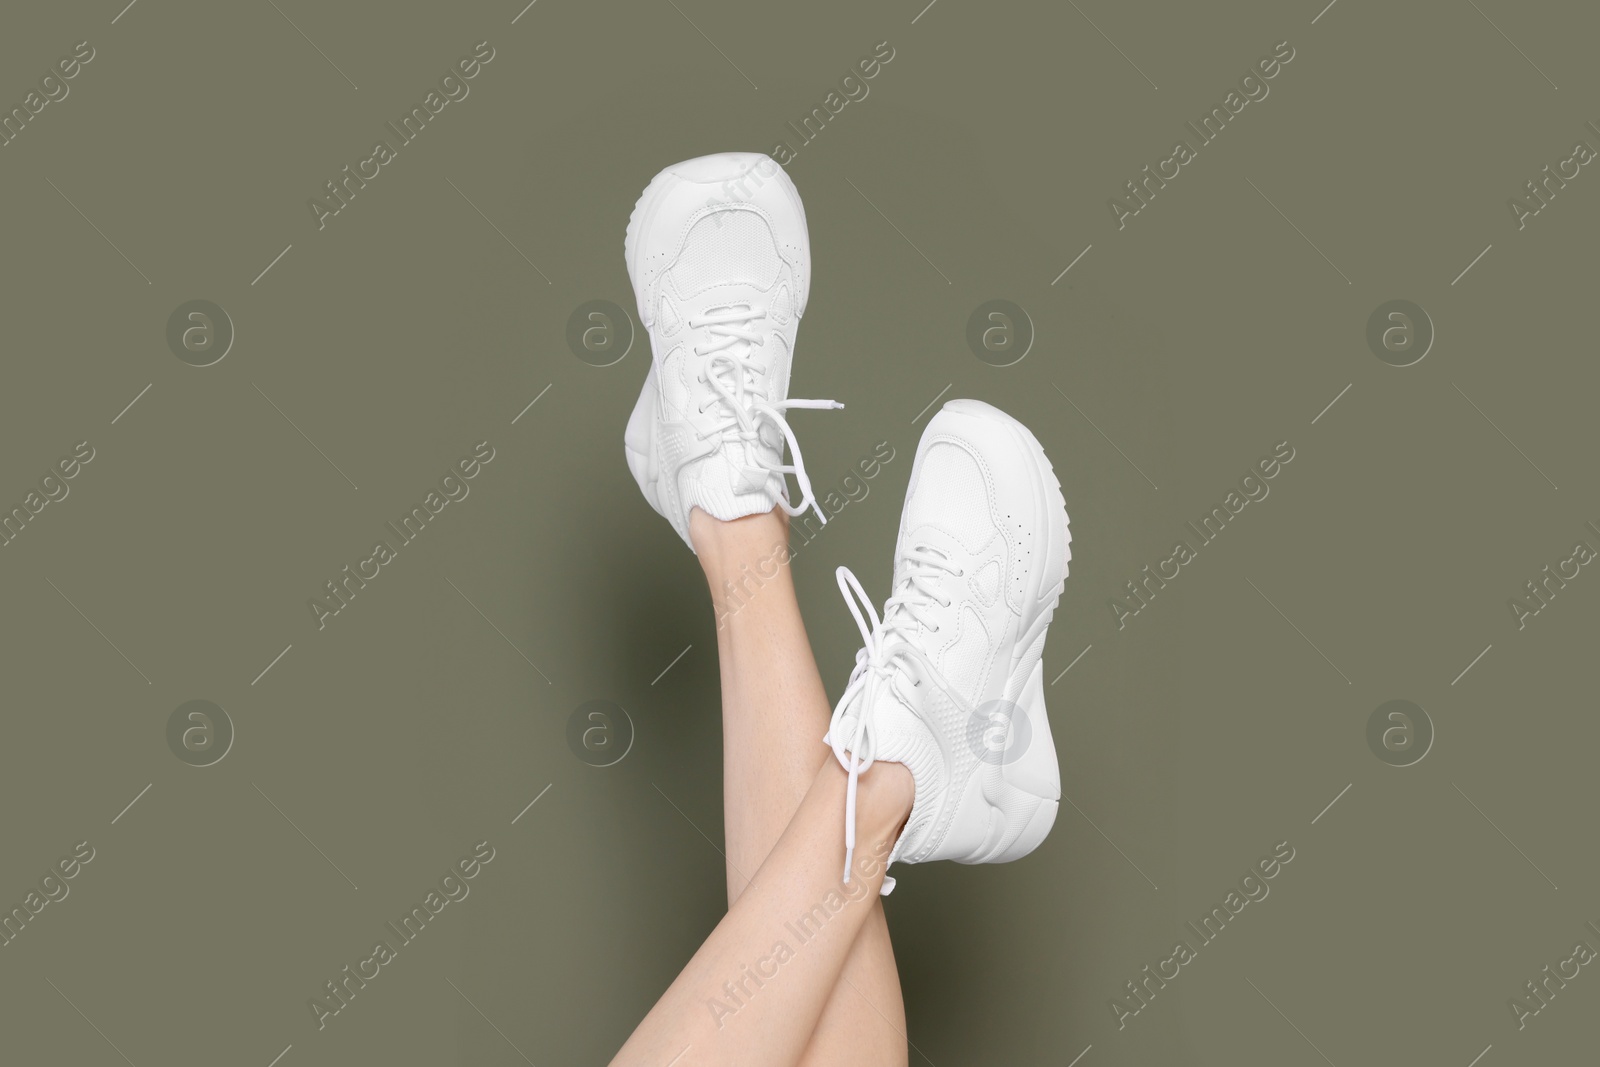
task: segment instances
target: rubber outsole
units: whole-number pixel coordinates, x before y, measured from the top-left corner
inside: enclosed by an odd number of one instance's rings
[[[645,217],[656,205],[670,182],[679,179],[668,169],[664,169],[652,178],[637,200],[629,218],[625,233],[624,246],[625,261],[641,322],[648,326],[650,321],[642,301],[643,296],[638,283],[636,259],[638,235],[644,224]]]
[[[980,401],[981,407],[973,411],[1003,422],[1034,462],[1038,476],[1036,487],[1042,491],[1044,512],[1051,524],[1051,551],[1058,536],[1062,542],[1058,549],[1065,555],[1055,593],[1028,626],[1048,627],[1058,605],[1071,564],[1071,527],[1059,481],[1040,441],[1026,426],[1010,414]],[[1003,790],[1013,791],[1012,798],[997,797],[991,802],[992,810],[999,812],[999,804],[1023,794],[1036,802],[1017,836],[965,862],[976,863],[996,863],[1016,861],[1034,851],[1045,839],[1053,826],[1059,807],[1059,785],[1054,796],[1041,796],[1036,790],[1014,780],[1021,768],[1017,764],[1005,763],[998,768]],[[1048,755],[1054,767],[1054,777],[1059,783],[1059,769],[1041,683],[1042,665],[1037,664],[1017,695],[1017,705],[1032,718],[1036,714],[1041,726],[1033,730],[1033,744],[1048,744]],[[1013,677],[1031,642],[1020,639],[1009,671]],[[1054,528],[1056,514],[1063,520],[1059,532]],[[1036,599],[1044,592],[1043,588],[1029,590]],[[946,405],[965,404],[960,399]],[[1037,700],[1037,709],[1027,706]]]

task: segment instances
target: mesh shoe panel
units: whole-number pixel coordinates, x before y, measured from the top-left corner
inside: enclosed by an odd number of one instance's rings
[[[691,296],[713,286],[747,283],[761,290],[769,289],[776,280],[783,262],[768,224],[760,215],[751,211],[730,210],[710,213],[694,223],[670,275],[673,286],[681,296]]]

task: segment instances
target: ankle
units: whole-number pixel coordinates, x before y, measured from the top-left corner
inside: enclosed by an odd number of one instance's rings
[[[775,582],[788,584],[788,517],[779,509],[730,521],[718,520],[695,508],[690,515],[690,537],[707,580],[719,620],[741,610],[764,587]]]
[[[865,808],[893,831],[891,837],[897,836],[911,812],[915,798],[915,784],[910,770],[902,762],[876,762],[868,774],[858,779],[858,804],[865,803]]]
[[[708,571],[714,566],[725,567],[730,562],[735,569],[741,561],[753,563],[757,560],[773,554],[776,548],[787,545],[787,515],[778,507],[770,512],[746,516],[732,520],[719,520],[697,507],[691,510],[689,518],[690,541]]]
[[[869,769],[858,777],[857,785],[858,851],[863,848],[862,842],[887,840],[890,845],[897,839],[909,816],[915,800],[915,783],[910,770],[903,763],[888,761],[875,761]],[[839,788],[844,788],[848,774],[831,755],[818,773],[822,776],[834,780]]]

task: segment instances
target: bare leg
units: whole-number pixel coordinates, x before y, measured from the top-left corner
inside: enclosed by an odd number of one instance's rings
[[[770,854],[730,910],[613,1060],[613,1067],[749,1067],[754,1064],[782,1067],[800,1061],[874,907],[884,874],[883,860],[911,809],[914,791],[910,773],[900,764],[882,763],[860,781],[857,799],[858,849],[850,886],[841,885],[840,830],[845,804],[845,772],[831,759],[820,767],[796,814]],[[858,1048],[853,1056],[840,1049],[840,1062],[875,1063]]]
[[[690,532],[709,584],[718,618],[718,642],[723,702],[725,826],[729,902],[737,900],[794,815],[823,762],[833,757],[822,741],[831,711],[796,602],[787,556],[788,521],[780,508],[768,514],[722,523],[697,510],[691,514]],[[849,1064],[898,1065],[908,1062],[903,1000],[881,900],[874,896],[862,933],[852,950],[802,1063],[810,1067]]]

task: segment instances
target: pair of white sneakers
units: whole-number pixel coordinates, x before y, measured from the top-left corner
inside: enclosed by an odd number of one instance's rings
[[[986,403],[966,399],[949,401],[928,423],[916,453],[894,553],[893,588],[880,616],[851,571],[840,566],[836,577],[865,642],[825,738],[848,775],[844,881],[849,882],[857,778],[879,760],[901,762],[914,776],[915,803],[888,861],[1006,862],[1039,846],[1054,823],[1060,795],[1059,767],[1044,705],[1042,651],[1070,560],[1070,530],[1059,484],[1039,442],[1021,423]],[[688,160],[658,173],[643,193],[628,224],[624,250],[641,320],[651,335],[653,362],[625,433],[626,459],[648,502],[689,542],[689,515],[694,506],[723,521],[782,508],[792,516],[811,508],[824,523],[786,413],[794,409],[843,407],[831,401],[788,399],[795,335],[809,295],[810,259],[805,213],[796,188],[777,163],[762,154],[726,153]],[[789,502],[787,474],[800,485],[798,504]],[[794,462],[782,464],[785,444]]]

